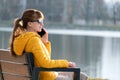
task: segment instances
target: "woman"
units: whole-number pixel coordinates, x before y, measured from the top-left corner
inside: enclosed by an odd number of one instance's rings
[[[67,67],[65,68],[74,67],[72,68],[76,67],[76,64],[74,62],[70,62],[66,60],[53,60],[50,58],[51,52],[51,45],[49,40],[48,42],[48,33],[46,29],[44,28],[43,27],[44,23],[43,25],[44,16],[42,12],[34,9],[29,9],[25,11],[24,11],[21,18],[16,19],[14,23],[14,28],[12,34],[11,40],[10,49],[12,55],[17,56],[23,55],[23,52],[31,52],[33,53],[35,66],[40,67],[49,68],[53,68],[60,67],[58,68]],[[64,80],[59,78],[66,78],[66,74],[70,75],[69,74],[69,73],[64,74],[55,72],[41,72],[40,75],[41,75],[40,80]],[[40,32],[41,32],[42,28],[45,32],[45,33],[42,37],[37,33]],[[84,78],[87,78],[85,75]],[[70,80],[69,78],[66,80]],[[83,79],[86,80],[88,79]]]

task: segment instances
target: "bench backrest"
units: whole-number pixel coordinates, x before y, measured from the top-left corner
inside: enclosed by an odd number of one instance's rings
[[[1,76],[0,80],[31,80],[31,74],[29,74],[30,72],[29,71],[28,64],[26,58],[26,56],[24,55],[20,57],[16,57],[12,56],[11,55],[9,51],[10,50],[0,50],[0,76]]]

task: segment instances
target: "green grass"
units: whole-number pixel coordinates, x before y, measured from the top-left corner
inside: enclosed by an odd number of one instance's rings
[[[46,29],[47,28],[60,29],[76,29],[89,30],[107,30],[116,31],[120,31],[120,26],[118,25],[115,26],[115,25],[110,26],[106,25],[100,25],[102,26],[98,25],[82,25],[70,24],[66,23],[68,24],[56,22],[50,22],[46,21],[45,24]],[[0,27],[13,27],[13,20],[6,21],[2,21],[1,19],[0,23]]]

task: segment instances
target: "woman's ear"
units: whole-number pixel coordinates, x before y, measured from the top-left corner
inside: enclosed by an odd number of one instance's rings
[[[32,22],[28,22],[27,24],[28,26],[32,26]]]

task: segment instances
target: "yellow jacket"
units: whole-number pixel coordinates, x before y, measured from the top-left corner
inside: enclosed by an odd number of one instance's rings
[[[51,46],[50,42],[49,42],[45,44],[43,44],[43,41],[42,43],[41,38],[37,33],[33,32],[25,32],[27,33],[22,33],[20,36],[16,37],[13,44],[14,52],[19,56],[23,54],[23,51],[28,52],[32,52],[34,56],[35,66],[47,68],[55,68],[58,67],[56,68],[66,67],[67,69],[68,65],[68,61],[66,60],[52,60],[50,56],[51,56]],[[41,77],[40,75],[40,80],[55,80],[56,76],[57,78],[57,73],[55,72],[42,72],[40,73]]]

